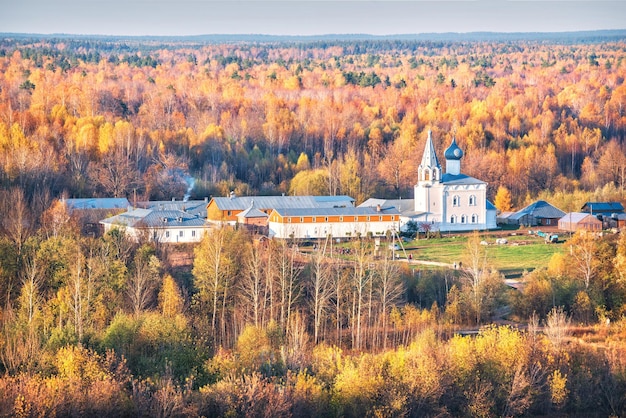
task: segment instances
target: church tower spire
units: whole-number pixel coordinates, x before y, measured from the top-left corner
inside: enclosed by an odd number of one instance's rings
[[[441,167],[437,158],[431,135],[431,131],[429,130],[427,139],[421,163],[418,168],[418,182],[421,183],[427,182],[432,183],[441,181]]]

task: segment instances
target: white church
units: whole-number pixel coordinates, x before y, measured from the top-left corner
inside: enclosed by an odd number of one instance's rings
[[[429,229],[433,231],[467,231],[492,229],[496,228],[496,208],[486,199],[487,183],[483,181],[461,173],[461,160],[464,154],[453,139],[451,144],[445,151],[444,155],[446,162],[445,173],[442,168],[436,154],[431,135],[429,131],[422,159],[418,169],[418,180],[414,188],[414,199],[369,199],[359,206],[368,206],[394,207],[401,212],[400,223],[400,230],[404,229],[407,222],[412,221],[416,222],[421,230]]]

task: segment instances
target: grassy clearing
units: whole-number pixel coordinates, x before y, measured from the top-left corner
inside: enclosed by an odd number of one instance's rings
[[[553,254],[562,252],[564,247],[563,243],[555,244],[545,244],[542,238],[534,236],[521,234],[504,236],[498,236],[491,234],[485,234],[481,238],[489,244],[485,246],[488,264],[501,271],[508,277],[520,276],[524,270],[529,271],[547,266]],[[460,234],[453,236],[415,241],[405,244],[406,250],[417,260],[431,261],[452,264],[463,260],[469,234]],[[499,237],[507,238],[508,244],[498,245],[494,241]]]

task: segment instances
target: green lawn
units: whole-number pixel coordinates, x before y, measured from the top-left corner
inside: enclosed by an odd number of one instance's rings
[[[564,247],[563,243],[555,244],[545,244],[543,239],[535,236],[519,233],[513,236],[504,236],[509,243],[502,245],[495,244],[496,236],[486,234],[482,239],[488,243],[485,247],[487,254],[487,264],[501,271],[508,277],[519,276],[524,270],[528,271],[547,266],[553,254],[562,251]],[[466,249],[468,235],[457,235],[455,236],[414,241],[404,244],[408,254],[412,254],[413,258],[417,260],[432,261],[452,264],[463,260]]]

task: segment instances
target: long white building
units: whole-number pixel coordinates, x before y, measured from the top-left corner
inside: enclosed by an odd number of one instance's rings
[[[377,237],[383,237],[390,233],[399,231],[400,212],[395,208],[386,208],[378,206],[371,208],[367,207],[313,208],[306,209],[300,208],[285,209],[287,208],[274,209],[269,216],[269,237],[284,239],[288,238],[307,239],[325,238],[329,236],[336,238],[365,237],[369,235]]]

